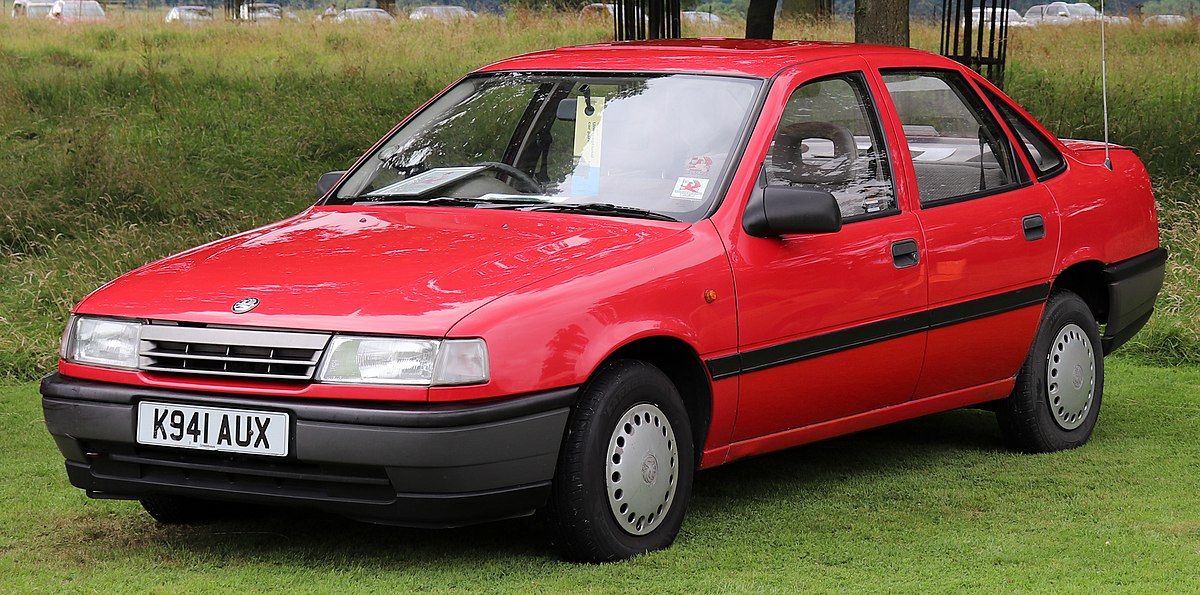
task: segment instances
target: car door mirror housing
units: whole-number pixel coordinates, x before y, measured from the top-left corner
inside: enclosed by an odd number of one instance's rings
[[[789,234],[830,233],[840,231],[842,222],[840,208],[834,196],[828,190],[808,185],[796,186],[772,185],[764,188],[754,194],[747,205],[743,218],[743,228],[749,234],[756,237],[776,237]]]
[[[316,186],[315,192],[318,199],[323,198],[341,178],[347,171],[333,171],[322,174],[319,179]]]

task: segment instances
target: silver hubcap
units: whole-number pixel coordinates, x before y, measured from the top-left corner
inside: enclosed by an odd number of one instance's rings
[[[656,406],[644,403],[633,406],[621,416],[610,438],[607,462],[607,491],[610,508],[619,526],[629,534],[643,535],[657,527],[670,508],[675,494],[675,483],[678,477],[678,452],[674,432],[665,414]]]
[[[1095,384],[1095,358],[1092,344],[1084,330],[1073,322],[1064,326],[1058,333],[1051,345],[1048,357],[1047,390],[1048,404],[1056,422],[1063,430],[1071,430],[1081,426],[1093,403]]]

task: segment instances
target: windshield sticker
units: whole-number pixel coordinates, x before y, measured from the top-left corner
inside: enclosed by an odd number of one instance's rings
[[[704,178],[679,177],[672,193],[671,196],[677,198],[693,200],[702,200],[709,180]]]
[[[594,167],[581,166],[576,168],[575,172],[571,175],[571,191],[573,195],[580,196],[595,196],[599,194],[600,188],[600,168]]]
[[[706,175],[710,170],[713,164],[713,159],[706,155],[693,157],[688,160],[687,167],[688,173],[699,175]]]
[[[363,196],[418,196],[436,188],[447,185],[484,170],[487,166],[471,166],[469,167],[451,167],[431,169],[420,174],[368,193]]]
[[[586,165],[595,167],[600,165],[602,136],[602,115],[605,103],[603,97],[582,97],[577,99],[574,135],[574,156],[578,157]]]

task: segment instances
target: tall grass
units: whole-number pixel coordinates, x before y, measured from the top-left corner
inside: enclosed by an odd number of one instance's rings
[[[91,290],[124,271],[192,245],[282,217],[310,204],[314,180],[324,171],[344,168],[380,135],[429,96],[470,69],[522,51],[608,39],[610,24],[563,15],[517,12],[505,18],[487,17],[451,26],[403,21],[392,27],[321,26],[307,22],[255,27],[221,23],[198,28],[173,28],[134,13],[106,26],[61,27],[46,23],[0,20],[0,378],[32,379],[52,369],[57,338],[68,309]],[[1149,30],[1134,27],[1111,32],[1110,77],[1113,141],[1136,147],[1155,177],[1161,208],[1164,240],[1174,253],[1156,319],[1127,351],[1157,363],[1200,362],[1200,216],[1200,185],[1193,179],[1200,168],[1200,114],[1192,107],[1200,84],[1200,48],[1193,28]],[[1072,28],[1014,32],[1007,90],[1061,136],[1100,138],[1098,41],[1092,28]],[[845,23],[820,26],[784,22],[776,29],[779,38],[849,40],[853,32]],[[920,47],[936,49],[936,29],[917,28],[913,38]],[[740,23],[731,24],[690,34],[740,36]]]

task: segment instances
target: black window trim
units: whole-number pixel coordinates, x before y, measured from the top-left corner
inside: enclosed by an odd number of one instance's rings
[[[920,198],[919,187],[917,200],[920,210],[923,210],[975,200],[1014,191],[1032,186],[1035,182],[1028,176],[1029,172],[1021,165],[1014,152],[1010,151],[1010,165],[1016,174],[1017,180],[1008,184],[980,191],[935,200],[925,201]],[[893,73],[917,74],[952,75],[965,85],[967,90],[975,90],[972,82],[959,71],[951,69],[928,67],[909,68],[903,67],[879,68],[881,78]],[[967,98],[961,96],[962,90],[949,83],[951,90],[956,92],[968,107],[978,113],[982,109],[1003,134],[1004,140],[1008,141],[1011,147],[1012,142],[1008,135],[1004,126],[992,114],[990,106],[977,91],[974,91],[975,105]]]
[[[877,102],[872,92],[866,73],[863,69],[855,69],[842,72],[823,75],[805,80],[790,90],[784,102],[784,109],[795,92],[807,85],[833,79],[854,79],[850,86],[859,86],[855,90],[863,95],[867,123],[874,135],[878,136],[880,148],[887,161],[887,171],[892,192],[893,206],[888,209],[873,213],[868,213],[842,218],[843,225],[898,215],[902,213],[896,181],[894,157],[888,149],[888,139],[882,126]],[[780,120],[775,123],[775,130],[772,136],[772,146],[783,115],[781,112]],[[766,158],[770,157],[770,150]]]
[[[1066,171],[1067,166],[1066,159],[1063,153],[1050,138],[1046,138],[1033,124],[1018,111],[989,89],[980,86],[984,100],[989,102],[999,117],[1001,123],[1009,130],[1020,149],[1024,154],[1038,181],[1044,182]],[[1060,163],[1044,171],[1040,170],[1028,149],[1021,140],[1022,136],[1017,128],[1003,113],[1001,106],[1008,107],[1009,112],[1032,132],[1035,134],[1057,153]]]

